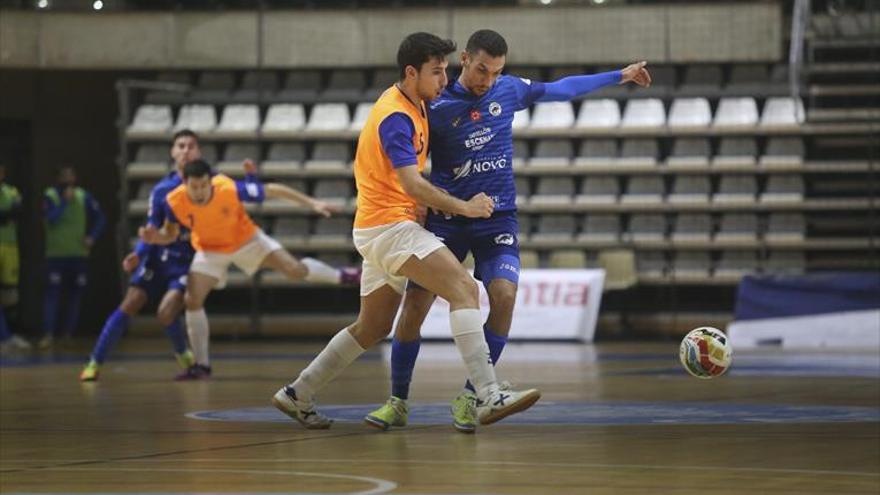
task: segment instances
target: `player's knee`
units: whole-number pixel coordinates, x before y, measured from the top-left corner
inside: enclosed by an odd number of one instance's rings
[[[166,305],[161,305],[156,312],[156,316],[162,326],[166,326],[171,325],[178,316],[178,312],[176,308],[170,307]]]
[[[139,292],[132,291],[127,294],[126,295],[119,307],[120,311],[129,316],[133,316],[140,312],[140,311],[146,302],[146,296]]]
[[[186,310],[191,311],[196,311],[202,309],[203,303],[200,299],[195,297],[188,292],[184,296],[184,303]]]
[[[477,307],[479,300],[479,290],[475,281],[464,272],[462,276],[457,277],[452,283],[453,284],[451,297],[449,301],[452,306],[464,305],[470,307]]]
[[[511,307],[515,304],[517,289],[516,285],[508,284],[505,284],[490,288],[493,301],[498,305],[504,307]]]

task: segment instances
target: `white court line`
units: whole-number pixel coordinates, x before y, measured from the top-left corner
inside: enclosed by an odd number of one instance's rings
[[[139,472],[169,472],[192,473],[196,472],[270,475],[293,476],[305,476],[343,479],[348,480],[354,480],[374,484],[374,488],[363,491],[351,492],[347,495],[374,495],[385,494],[397,488],[397,483],[387,480],[375,478],[341,474],[318,473],[297,471],[282,471],[235,469],[216,469],[198,468],[194,469],[182,468],[127,468],[105,467],[97,468],[75,467],[50,467],[46,468],[39,468],[38,471],[99,471],[103,472],[112,471]]]
[[[268,463],[273,462],[294,462],[302,464],[389,464],[432,465],[481,466],[512,466],[582,468],[631,469],[677,470],[703,470],[720,471],[804,474],[873,477],[880,477],[880,472],[839,471],[787,468],[707,466],[655,465],[628,464],[578,463],[498,461],[452,461],[430,460],[388,459],[375,460],[355,459],[328,459],[306,460],[299,458],[261,458],[247,459],[237,458],[233,459],[215,458],[181,458],[177,459],[133,459],[109,460],[95,459],[94,462],[114,463],[119,462],[168,463],[193,462]],[[79,459],[62,460],[52,459],[43,462],[89,462],[89,460]],[[40,461],[28,460],[4,460],[3,463],[34,463]],[[35,467],[39,469],[56,469]],[[344,476],[342,475],[326,475],[330,476]],[[284,474],[279,472],[271,473]]]

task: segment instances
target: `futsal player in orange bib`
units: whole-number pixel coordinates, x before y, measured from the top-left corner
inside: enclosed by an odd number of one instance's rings
[[[271,400],[276,407],[307,428],[328,429],[333,421],[315,410],[314,395],[367,349],[389,335],[408,278],[450,302],[450,323],[452,334],[477,393],[477,417],[482,424],[489,424],[528,408],[539,399],[540,393],[533,389],[524,391],[500,390],[483,333],[477,284],[442,241],[417,223],[417,212],[421,206],[471,218],[488,218],[492,213],[495,203],[482,192],[464,202],[431,185],[421,174],[427,158],[429,134],[425,103],[439,96],[446,84],[447,56],[455,50],[455,43],[427,33],[414,33],[404,39],[396,55],[401,80],[385,91],[375,104],[359,137],[354,169],[358,195],[353,234],[355,246],[363,258],[360,313],[356,322],[338,332],[324,349],[300,374],[296,380],[280,389]]]
[[[263,267],[277,270],[292,280],[305,280],[311,282],[336,284],[356,282],[357,272],[335,268],[313,258],[296,259],[277,242],[255,225],[245,209],[245,202],[259,203],[268,198],[278,198],[309,207],[323,216],[330,216],[332,210],[327,204],[281,184],[269,183],[264,185],[255,177],[256,168],[252,162],[246,163],[246,180],[237,181],[221,174],[213,175],[208,163],[198,160],[185,165],[183,171],[184,183],[166,195],[165,204],[167,223],[161,230],[150,224],[140,230],[141,237],[146,243],[165,244],[175,239],[180,224],[190,230],[192,245],[196,252],[189,270],[185,296],[186,320],[190,342],[196,363],[187,371],[194,378],[208,377],[211,372],[208,348],[209,340],[209,326],[204,307],[205,300],[212,289],[225,287],[229,265],[234,264],[251,276]]]

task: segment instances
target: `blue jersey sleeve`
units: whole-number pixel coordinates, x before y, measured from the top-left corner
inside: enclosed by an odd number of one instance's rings
[[[544,95],[545,91],[545,84],[540,82],[532,81],[528,79],[511,76],[510,78],[516,93],[516,110],[518,111],[530,107],[536,101]]]
[[[579,75],[566,77],[550,83],[543,83],[544,91],[537,101],[545,102],[558,101],[569,101],[577,97],[591,92],[606,86],[619,83],[622,75],[620,70],[588,75]]]
[[[265,199],[265,188],[261,181],[255,176],[251,175],[247,175],[244,181],[235,181],[239,199],[243,202],[258,203],[262,203]]]
[[[162,201],[162,208],[163,212],[164,220],[170,223],[180,224],[180,222],[175,215],[166,197]],[[164,223],[160,225],[156,225],[157,228],[161,228]]]
[[[165,189],[160,187],[154,187],[150,194],[147,221],[147,224],[159,228],[164,224],[166,215],[165,200],[167,193]]]
[[[47,190],[43,201],[44,213],[49,223],[53,223],[57,222],[65,210],[67,203],[60,191],[58,195],[59,200],[57,203]]]
[[[416,151],[413,142],[413,137],[415,133],[415,128],[410,118],[403,113],[397,112],[386,117],[379,125],[379,133],[382,146],[386,154],[390,159],[394,168],[399,168],[418,164]]]
[[[87,235],[91,238],[95,239],[100,236],[103,231],[106,221],[105,217],[98,202],[90,194],[86,193],[85,197],[85,201],[88,220],[91,225]]]

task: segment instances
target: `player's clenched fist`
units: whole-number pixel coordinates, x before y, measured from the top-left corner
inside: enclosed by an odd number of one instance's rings
[[[493,200],[484,193],[479,193],[467,201],[467,208],[464,216],[472,218],[487,218],[491,216],[494,210],[495,205]]]

